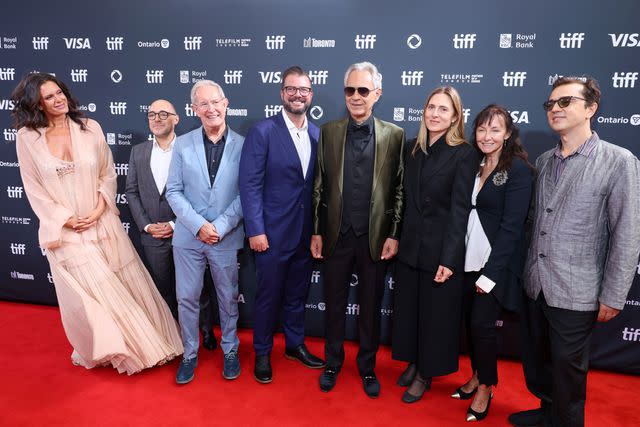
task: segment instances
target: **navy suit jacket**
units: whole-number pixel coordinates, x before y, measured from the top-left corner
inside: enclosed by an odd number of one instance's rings
[[[299,156],[281,112],[254,125],[249,131],[244,142],[240,163],[239,189],[247,237],[266,234],[269,241],[270,249],[281,250],[293,250],[302,242],[309,247],[312,229],[311,198],[319,133],[319,128],[308,121],[308,131],[311,144],[311,154],[306,175],[304,178]]]

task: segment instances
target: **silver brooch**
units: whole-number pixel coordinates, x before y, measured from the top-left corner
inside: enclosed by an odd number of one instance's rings
[[[502,186],[506,183],[508,179],[508,175],[507,171],[501,171],[496,173],[493,177],[492,181],[493,181],[494,185],[498,186]]]

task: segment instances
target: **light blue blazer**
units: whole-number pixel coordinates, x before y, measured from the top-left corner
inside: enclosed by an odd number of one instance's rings
[[[200,229],[206,222],[212,222],[220,235],[220,241],[213,245],[216,250],[236,250],[243,247],[244,234],[242,222],[242,211],[239,193],[238,178],[239,164],[244,138],[229,128],[226,139],[224,151],[214,183],[210,184],[201,126],[194,130],[177,138],[174,148],[166,188],[166,197],[176,217],[176,221],[173,239],[173,247],[200,249],[204,243],[196,238]]]

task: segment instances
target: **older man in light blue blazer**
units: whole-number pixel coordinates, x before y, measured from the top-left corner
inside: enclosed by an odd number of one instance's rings
[[[205,266],[209,264],[217,295],[222,333],[221,346],[224,353],[223,377],[227,379],[235,379],[241,374],[238,353],[239,340],[237,334],[238,306],[238,284],[237,251],[242,248],[244,237],[238,182],[239,163],[244,138],[226,126],[225,118],[228,102],[221,87],[213,81],[205,80],[196,83],[191,90],[192,109],[201,120],[202,126],[178,138],[175,145],[167,183],[166,197],[176,216],[176,222],[173,240],[179,319],[185,352],[176,376],[176,382],[183,385],[194,378],[199,342],[198,323],[200,294],[202,289]]]

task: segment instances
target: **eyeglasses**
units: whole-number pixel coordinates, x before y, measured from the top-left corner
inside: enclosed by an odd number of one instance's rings
[[[308,87],[303,87],[285,86],[283,89],[286,94],[290,96],[292,96],[299,92],[300,96],[305,96],[309,95],[312,91],[312,89]]]
[[[551,99],[543,103],[543,107],[545,111],[551,111],[556,103],[557,103],[560,108],[567,108],[574,99],[586,101],[586,99],[580,97],[572,96],[565,96],[557,99]]]
[[[155,112],[150,110],[147,114],[147,118],[150,120],[155,120],[156,116],[160,118],[159,119],[164,121],[165,120],[171,115],[176,115],[176,114],[165,111]]]
[[[219,106],[226,98],[225,99],[224,97],[217,100],[214,100],[207,102],[206,101],[195,104],[196,108],[203,110],[207,110],[210,106],[215,108]]]
[[[357,91],[359,95],[366,98],[372,90],[366,87],[360,87],[356,88],[354,87],[348,86],[344,88],[344,92],[347,97],[350,97],[354,95],[356,91]]]

